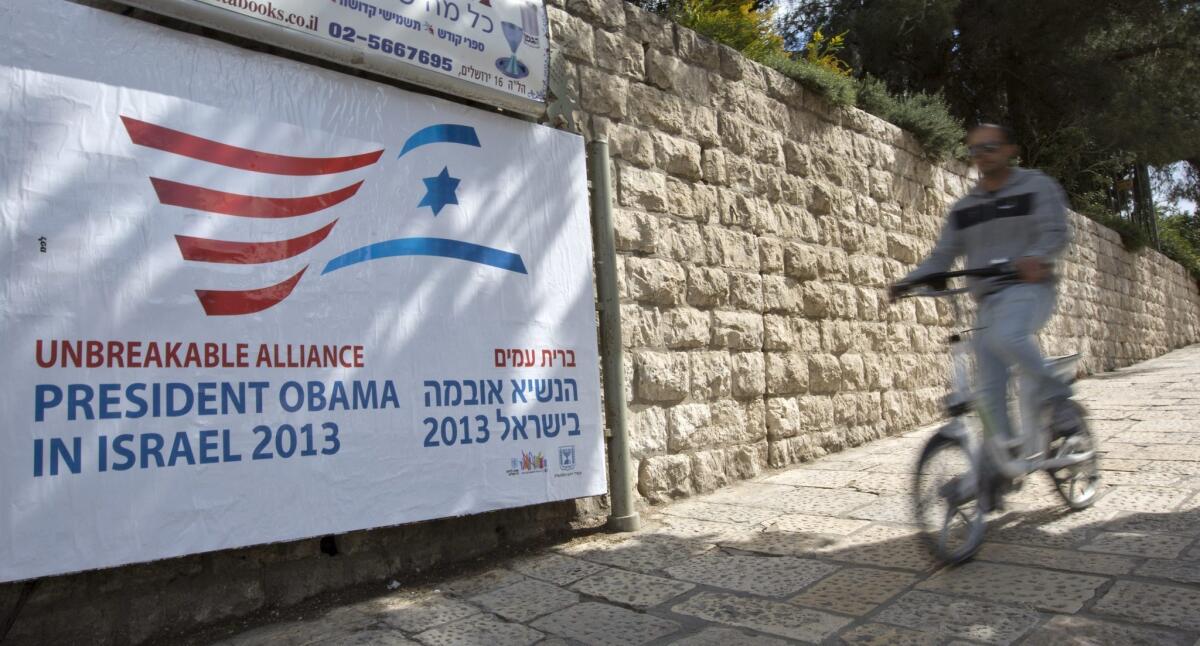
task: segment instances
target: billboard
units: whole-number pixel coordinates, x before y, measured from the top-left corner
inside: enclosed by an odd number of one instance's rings
[[[577,136],[179,33],[67,2],[5,4],[0,13],[8,28],[0,38],[0,128],[0,372],[0,582],[188,554],[601,494],[605,483],[583,141]]]
[[[549,57],[548,19],[542,0],[128,0],[132,5],[235,34],[536,116],[544,111],[548,81]]]

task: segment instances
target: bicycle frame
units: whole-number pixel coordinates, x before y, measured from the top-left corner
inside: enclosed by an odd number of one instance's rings
[[[1058,458],[1046,458],[1050,440],[1048,429],[1032,419],[1026,421],[1030,427],[1022,429],[1023,453],[1033,459],[1013,458],[1009,449],[996,432],[984,406],[977,406],[978,397],[971,385],[970,370],[970,349],[966,336],[978,329],[965,327],[962,307],[957,296],[966,292],[966,288],[929,290],[910,295],[922,297],[949,297],[959,331],[951,335],[948,340],[952,360],[950,391],[946,399],[946,412],[952,419],[937,430],[938,434],[957,440],[965,440],[979,473],[985,473],[993,469],[1010,481],[1019,479],[1036,470],[1054,470],[1076,465],[1091,459],[1092,451]],[[973,437],[963,419],[971,410],[977,411],[982,431],[981,438]],[[1072,369],[1078,358],[1078,354],[1049,360],[1059,373]]]

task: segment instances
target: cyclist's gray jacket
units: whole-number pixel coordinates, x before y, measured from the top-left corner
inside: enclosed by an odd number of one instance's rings
[[[1025,256],[1038,256],[1052,262],[1063,252],[1069,241],[1069,225],[1066,214],[1066,201],[1062,190],[1054,180],[1037,170],[1014,168],[1007,182],[996,192],[990,193],[976,185],[969,194],[957,202],[946,219],[938,241],[931,253],[905,280],[948,270],[958,256],[965,256],[965,268],[982,268],[999,261],[1012,261]],[[993,278],[967,279],[972,297],[980,299],[994,290]]]

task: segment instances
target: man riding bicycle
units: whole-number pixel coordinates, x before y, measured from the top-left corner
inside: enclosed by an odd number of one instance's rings
[[[905,292],[922,276],[947,271],[959,256],[965,256],[965,267],[975,269],[1006,262],[1015,268],[1019,281],[997,277],[980,277],[968,279],[968,290],[977,303],[977,331],[973,347],[976,359],[977,385],[983,409],[993,428],[1011,447],[1019,446],[1009,418],[1006,399],[1010,372],[1014,367],[1020,372],[1019,389],[1023,411],[1050,411],[1052,430],[1061,431],[1074,420],[1064,404],[1071,394],[1069,386],[1054,375],[1043,359],[1035,336],[1055,311],[1057,283],[1053,265],[1069,243],[1069,231],[1064,194],[1056,182],[1041,172],[1011,165],[1018,152],[1009,129],[991,123],[972,127],[967,138],[968,150],[982,177],[972,190],[955,204],[946,219],[936,246],[925,260],[903,280],[889,289],[893,298]]]

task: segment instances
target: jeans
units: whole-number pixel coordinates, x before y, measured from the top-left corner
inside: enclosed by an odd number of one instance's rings
[[[1032,445],[1037,436],[1034,429],[1039,412],[1071,395],[1070,386],[1057,378],[1046,365],[1035,336],[1052,315],[1056,304],[1055,286],[1050,283],[1029,284],[1023,283],[1008,287],[982,300],[977,309],[977,331],[974,341],[978,387],[981,409],[994,432],[1001,438],[1010,441],[1018,437],[1013,431],[1007,404],[1008,383],[1012,369],[1017,368],[1019,397],[1026,449],[1035,449]]]

